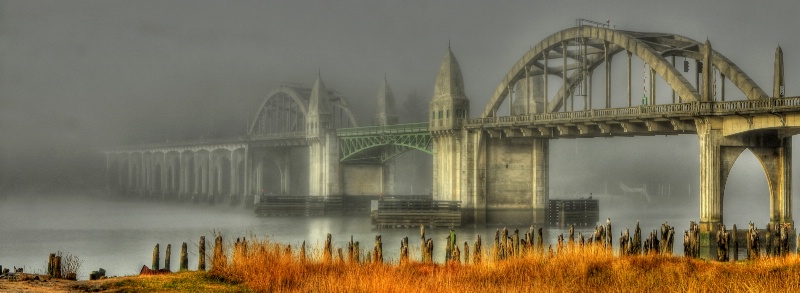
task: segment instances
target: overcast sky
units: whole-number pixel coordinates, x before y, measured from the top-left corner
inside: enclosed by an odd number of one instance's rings
[[[400,106],[407,95],[416,91],[426,100],[418,109],[426,112],[435,77],[449,42],[463,70],[467,94],[471,101],[473,117],[477,116],[504,75],[529,48],[551,34],[574,25],[577,18],[611,22],[617,29],[676,33],[704,42],[707,37],[715,49],[736,63],[767,92],[771,93],[774,50],[779,43],[785,54],[787,95],[800,95],[800,37],[795,19],[800,9],[799,1],[648,1],[630,0],[602,1],[170,1],[103,1],[0,1],[0,149],[7,162],[19,162],[8,159],[68,148],[183,139],[243,133],[248,111],[254,112],[267,93],[283,81],[311,85],[319,72],[328,87],[343,93],[358,110],[361,122],[369,121],[380,83],[386,75]],[[554,150],[556,165],[573,166],[573,161],[588,160],[600,165],[612,164],[622,158],[651,158],[654,153],[665,153],[664,162],[678,156],[688,162],[678,167],[698,172],[696,138],[688,135],[667,140],[650,139],[634,145],[630,140],[575,140],[554,143],[570,151]],[[687,150],[673,155],[674,147],[662,147],[666,142],[686,146]],[[585,155],[622,147],[626,151],[613,154]],[[728,99],[742,98],[739,92],[728,90]],[[756,169],[755,177],[767,187],[762,173]],[[653,172],[652,176],[664,176],[663,172]]]

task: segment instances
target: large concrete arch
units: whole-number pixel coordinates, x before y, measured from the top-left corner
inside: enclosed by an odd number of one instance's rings
[[[280,87],[270,92],[259,106],[248,128],[248,135],[252,135],[260,121],[259,120],[263,112],[267,110],[266,107],[270,100],[281,94],[289,96],[298,107],[304,118],[308,113],[308,103],[311,89],[302,87],[285,84],[281,84]],[[358,124],[346,98],[340,94],[334,91],[329,91],[330,103],[333,106],[341,109],[344,111],[353,127],[358,127]]]
[[[308,98],[310,90],[305,88],[283,85],[269,93],[259,106],[248,128],[248,135],[252,135],[259,122],[259,119],[263,112],[267,110],[266,107],[269,101],[281,94],[284,94],[289,96],[302,112],[303,117],[307,116],[308,106]]]
[[[532,74],[544,74],[543,70],[534,71],[531,69],[543,66],[538,62],[546,59],[545,55],[560,47],[566,42],[581,39],[587,41],[588,46],[606,50],[608,58],[622,51],[626,51],[641,59],[650,66],[652,70],[664,79],[680,98],[682,102],[700,101],[699,91],[664,57],[671,56],[682,56],[702,60],[704,45],[692,39],[674,34],[646,33],[616,30],[599,27],[582,26],[562,30],[542,40],[528,51],[511,69],[501,81],[481,115],[482,118],[494,116],[497,110],[509,94],[509,88],[514,87],[517,82]],[[766,93],[747,76],[741,69],[717,51],[712,52],[712,65],[729,79],[751,100],[766,98]],[[562,88],[558,94],[547,102],[547,112],[557,111],[561,105],[566,94]],[[605,61],[606,57],[600,56],[587,60],[589,70],[593,69]],[[573,74],[568,77],[566,82],[570,88],[583,78],[577,74]],[[572,68],[548,67],[548,74],[560,74]]]
[[[345,97],[341,95],[336,92],[331,92],[329,96],[331,97],[331,103],[334,107],[339,108],[343,110],[347,116],[350,123],[350,127],[360,127],[352,112],[349,103]]]

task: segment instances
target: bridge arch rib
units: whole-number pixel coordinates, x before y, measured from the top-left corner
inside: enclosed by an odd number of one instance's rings
[[[369,143],[366,145],[360,145],[351,142],[343,147],[342,156],[340,161],[347,161],[355,158],[358,156],[373,150],[381,150],[385,147],[392,147],[385,154],[381,154],[381,161],[384,162],[394,157],[411,150],[417,150],[429,154],[433,153],[430,148],[431,147],[418,144],[403,142],[390,143],[384,142]]]
[[[300,86],[281,84],[280,87],[270,92],[262,102],[259,107],[253,118],[249,123],[248,130],[248,135],[257,135],[261,134],[303,132],[305,131],[305,118],[308,113],[308,106],[311,89]],[[334,91],[329,91],[330,103],[332,107],[341,109],[344,113],[351,127],[357,127],[358,124],[345,97]],[[276,126],[281,124],[283,128]]]
[[[673,89],[683,102],[700,101],[699,91],[665,58],[671,56],[682,56],[702,61],[704,45],[694,40],[680,35],[657,33],[648,33],[614,30],[600,27],[582,26],[566,29],[551,35],[534,46],[511,68],[494,92],[489,102],[482,113],[480,118],[493,117],[509,93],[509,89],[514,87],[516,83],[526,77],[545,74],[545,59],[564,57],[562,52],[577,62],[578,58],[577,53],[564,50],[564,46],[576,40],[585,40],[586,46],[594,50],[591,57],[587,56],[585,65],[589,71],[604,63],[607,55],[609,59],[614,55],[624,51],[643,60],[654,71]],[[736,85],[750,101],[769,97],[760,87],[736,65],[717,51],[712,51],[712,65]],[[572,71],[565,81],[568,91],[584,79],[574,64],[569,64],[565,67],[548,65],[546,73],[550,75],[563,75],[564,71]],[[553,112],[559,110],[568,94],[562,86],[553,98],[545,96],[547,108],[545,112]]]
[[[248,135],[261,134],[273,132],[269,127],[269,122],[278,122],[273,120],[281,119],[272,115],[277,111],[289,111],[283,114],[287,114],[292,121],[288,122],[292,124],[283,125],[288,128],[279,131],[282,132],[287,132],[286,130],[304,131],[305,117],[307,113],[308,98],[310,94],[310,89],[285,85],[282,84],[279,88],[270,92],[262,102],[259,107],[252,120],[248,129]],[[290,101],[287,106],[287,101]]]

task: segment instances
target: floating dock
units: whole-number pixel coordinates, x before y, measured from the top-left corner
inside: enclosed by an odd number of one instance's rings
[[[461,201],[436,201],[428,199],[383,199],[374,201],[371,213],[371,220],[373,225],[378,228],[411,227],[416,227],[422,225],[433,227],[442,227],[453,228],[461,226]]]
[[[599,206],[598,199],[590,199],[562,200],[553,199],[549,200],[548,221],[549,226],[554,227],[565,228],[572,224],[576,227],[592,227],[596,225],[599,220]]]

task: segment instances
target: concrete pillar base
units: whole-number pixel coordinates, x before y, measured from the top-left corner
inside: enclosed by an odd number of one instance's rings
[[[534,208],[532,212],[532,224],[538,227],[546,227],[548,224],[547,213],[547,209],[545,208]]]
[[[699,258],[707,260],[717,260],[717,255],[716,248],[717,250],[716,241],[716,232],[706,231],[704,233],[701,227],[701,232],[699,232]]]
[[[485,210],[480,209],[466,208],[462,208],[462,226],[471,226],[477,228],[482,228],[486,227],[486,214]]]

